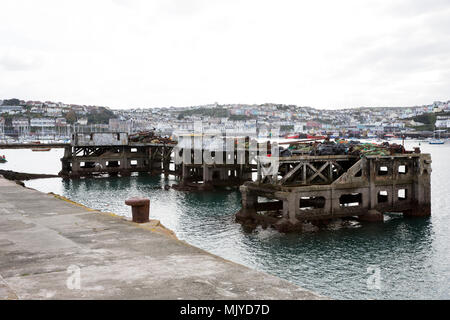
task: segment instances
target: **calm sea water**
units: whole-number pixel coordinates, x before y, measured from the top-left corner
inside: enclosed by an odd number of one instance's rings
[[[240,194],[236,191],[189,193],[172,190],[164,190],[164,185],[175,183],[174,179],[143,175],[124,178],[104,178],[64,181],[58,178],[29,181],[26,185],[41,191],[57,193],[90,207],[130,217],[130,208],[124,204],[124,200],[132,196],[143,196],[151,199],[151,217],[160,220],[166,226],[174,231],[180,239],[225,258],[288,280],[303,287],[333,298],[344,299],[450,299],[450,145],[431,145],[421,142],[421,150],[432,154],[432,217],[425,219],[406,219],[394,214],[386,216],[384,224],[357,224],[344,228],[332,228],[315,233],[284,235],[272,230],[258,229],[248,234],[234,221],[234,214],[240,207]],[[32,173],[57,173],[60,169],[61,149],[48,152],[32,152],[28,150],[0,150],[0,155],[5,154],[9,162],[0,166],[7,169]],[[380,275],[379,288],[368,287],[367,282],[371,274],[367,268],[378,268]],[[419,142],[407,141],[406,147],[418,146]]]

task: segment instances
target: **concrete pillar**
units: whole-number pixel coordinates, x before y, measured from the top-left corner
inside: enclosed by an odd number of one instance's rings
[[[64,150],[64,158],[68,158],[72,157],[72,147],[65,147]]]
[[[333,201],[334,193],[335,191],[333,185],[330,190],[328,195],[325,195],[325,204],[324,208],[325,212],[327,212],[332,216],[334,212]]]
[[[220,171],[220,180],[227,180],[228,178],[228,169],[226,168],[221,168]]]
[[[375,160],[372,159],[367,161],[368,173],[368,180],[369,190],[368,194],[369,198],[369,210],[375,209],[375,208],[377,204],[377,190],[375,185],[375,181],[377,173],[377,164]]]
[[[297,195],[294,193],[293,193],[288,196],[288,212],[289,220],[291,223],[295,223],[299,221],[297,219],[296,216],[297,208],[299,208],[299,204],[297,200]]]
[[[284,219],[288,220],[289,218],[289,201],[287,199],[283,199],[283,212],[282,214]]]
[[[251,216],[256,215],[256,211],[257,197],[249,192],[248,188],[244,185],[243,184],[240,188],[240,189],[242,197],[241,203],[242,201],[242,209],[237,213],[236,214],[236,218],[239,222],[239,220],[244,221],[248,221],[253,219]]]
[[[186,180],[189,174],[189,170],[187,166],[183,163],[181,166],[181,183],[184,183]]]
[[[206,164],[203,164],[203,169],[202,167],[203,173],[203,179],[204,183],[211,182],[212,180],[212,172],[211,168]]]
[[[413,197],[412,201],[413,207],[409,210],[404,211],[405,216],[431,216],[431,159],[430,155],[426,154],[422,154],[416,161],[413,182],[413,190],[411,193]]]
[[[163,161],[163,169],[165,176],[167,176],[169,175],[171,156],[171,150],[165,147],[163,149],[163,156],[164,154]]]
[[[78,160],[74,160],[72,163],[72,172],[77,173],[80,171],[80,161]]]
[[[257,201],[257,196],[250,193],[249,193],[247,189],[243,189],[246,191],[242,191],[242,189],[241,188],[242,196],[242,204],[243,208],[248,209],[252,209],[256,207]]]

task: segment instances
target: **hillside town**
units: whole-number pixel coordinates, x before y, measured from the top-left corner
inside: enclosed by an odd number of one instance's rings
[[[436,129],[445,133],[450,126],[450,101],[443,102],[438,101],[428,105],[408,107],[372,107],[346,108],[334,110],[326,109],[316,109],[312,107],[269,103],[259,105],[237,104],[222,104],[216,103],[207,105],[183,107],[166,107],[115,109],[99,106],[79,105],[48,101],[29,101],[17,99],[0,99],[0,140],[20,139],[69,139],[73,131],[91,131],[136,132],[146,130],[154,130],[160,134],[169,136],[181,132],[193,132],[195,123],[201,123],[204,131],[227,132],[244,135],[264,127],[280,127],[280,137],[292,134],[325,134],[337,137],[382,137],[388,135],[428,136]]]

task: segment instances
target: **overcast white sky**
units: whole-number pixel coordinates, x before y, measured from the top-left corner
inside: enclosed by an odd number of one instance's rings
[[[13,98],[61,101],[69,103],[104,105],[114,107],[186,106],[213,103],[260,103],[269,102],[304,105],[321,108],[418,105],[450,99],[450,0],[316,0],[312,1],[286,0],[89,0],[38,0],[0,0],[0,98]]]

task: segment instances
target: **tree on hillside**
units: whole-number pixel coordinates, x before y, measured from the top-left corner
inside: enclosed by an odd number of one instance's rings
[[[11,99],[9,99],[3,100],[3,101],[2,105],[7,106],[16,106],[20,105],[20,100],[15,98]]]
[[[109,119],[113,119],[116,118],[116,117],[112,111],[108,109],[103,107],[99,107],[98,109],[95,109],[88,113],[87,117],[89,125],[90,124],[107,124],[109,123]]]
[[[69,124],[73,124],[77,121],[77,117],[75,112],[74,110],[70,110],[65,116],[66,120]]]

